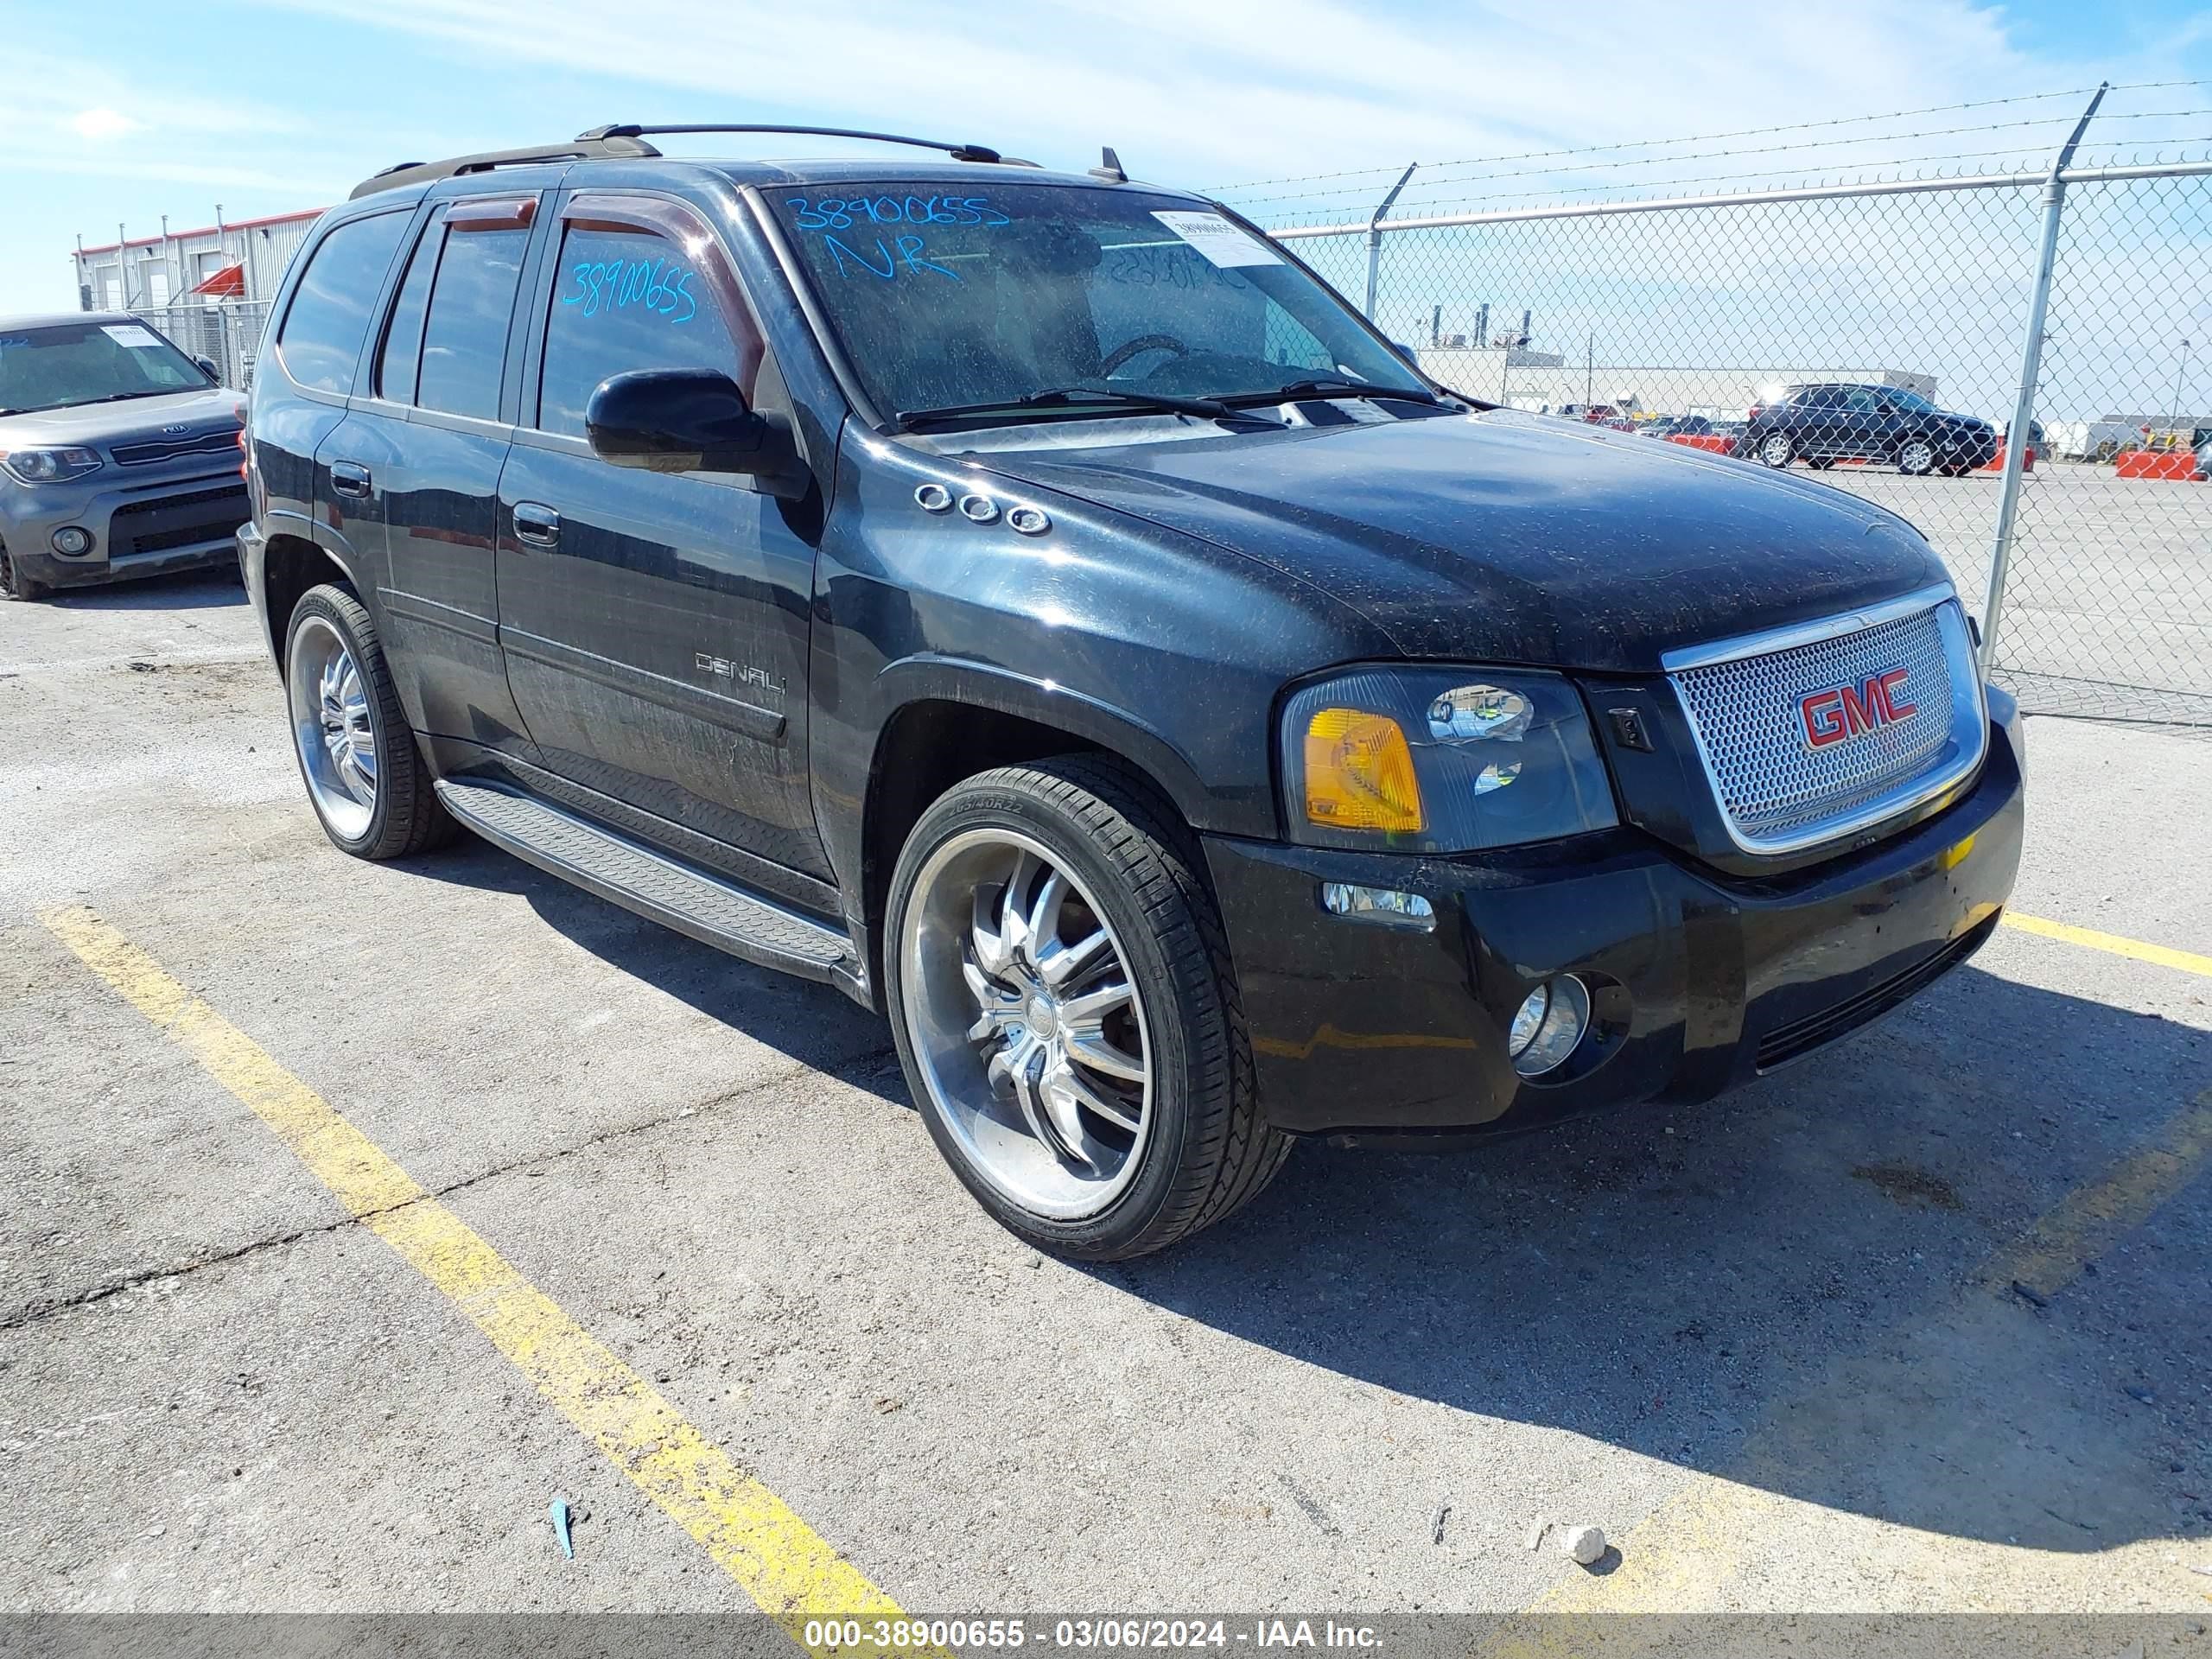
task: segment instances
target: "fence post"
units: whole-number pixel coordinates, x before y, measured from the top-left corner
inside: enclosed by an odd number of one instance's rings
[[[2101,83],[2055,161],[2045,184],[2042,231],[2021,361],[2020,380],[2012,420],[2006,429],[2000,496],[1982,622],[1981,661],[1985,673],[1993,665],[2008,568],[2014,538],[2019,491],[2031,431],[2047,309],[2065,195],[2064,174],[2086,130],[2095,113],[2110,83]]]
[[[1381,224],[1418,165],[1414,163],[1408,167],[1375,210],[1368,224],[1368,266],[1364,314],[1370,324],[1375,321],[1378,292],[1380,253],[1382,243]]]

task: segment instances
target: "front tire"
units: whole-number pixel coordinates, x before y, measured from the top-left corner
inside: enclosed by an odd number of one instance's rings
[[[3,548],[0,546],[0,597],[25,601],[42,600],[52,591],[50,586],[22,575]]]
[[[1932,474],[1937,467],[1938,458],[1934,441],[1923,437],[1913,437],[1904,441],[1898,448],[1896,464],[1899,472],[1906,476],[1924,477]]]
[[[372,619],[352,592],[324,584],[301,596],[287,630],[284,680],[296,754],[312,806],[332,843],[352,855],[380,861],[426,851],[450,839],[457,828],[441,805],[396,691]]]
[[[910,1087],[933,1140],[964,1186],[1001,1224],[1035,1248],[1078,1260],[1118,1260],[1160,1250],[1242,1208],[1278,1173],[1293,1143],[1260,1118],[1250,1052],[1220,918],[1192,838],[1141,775],[1111,759],[1073,756],[982,773],[957,785],[925,810],[903,849],[892,881],[885,938],[885,988],[893,1033]]]

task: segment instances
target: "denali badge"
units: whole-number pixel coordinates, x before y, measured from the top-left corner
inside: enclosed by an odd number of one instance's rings
[[[1815,749],[1905,720],[1916,712],[1916,704],[1899,700],[1898,692],[1908,678],[1908,670],[1899,667],[1869,677],[1861,687],[1848,685],[1819,691],[1800,699],[1799,710],[1809,747]]]

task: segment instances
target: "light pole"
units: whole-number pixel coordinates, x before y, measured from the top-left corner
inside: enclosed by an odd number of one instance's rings
[[[2177,431],[2179,428],[2183,384],[2191,341],[2185,338],[2180,340],[2180,354],[2170,417],[2170,427]],[[2193,440],[2193,429],[2190,435]]]

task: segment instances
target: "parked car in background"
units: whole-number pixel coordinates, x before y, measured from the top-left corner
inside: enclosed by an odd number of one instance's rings
[[[2195,452],[2197,478],[2201,480],[2212,474],[2212,438],[2208,438],[2197,446]]]
[[[158,331],[128,313],[93,313],[0,319],[0,593],[22,601],[41,597],[51,589],[236,562],[235,529],[249,516],[238,446],[244,400],[222,386],[213,364],[188,357]]]
[[[1737,453],[1778,468],[1801,459],[1820,470],[1847,459],[1890,464],[1908,475],[1959,475],[1993,461],[1998,451],[1999,432],[1990,423],[1979,417],[1942,410],[1923,396],[1901,388],[1867,385],[1822,384],[1792,386],[1780,402],[1754,410]]]
[[[1560,406],[1557,413],[1561,417],[1625,431],[1634,431],[1637,426],[1618,406],[1609,404],[1568,404]]]
[[[1707,417],[1696,416],[1664,416],[1639,425],[1636,429],[1643,435],[1666,437],[1676,435],[1707,435],[1711,434],[1714,423]]]

